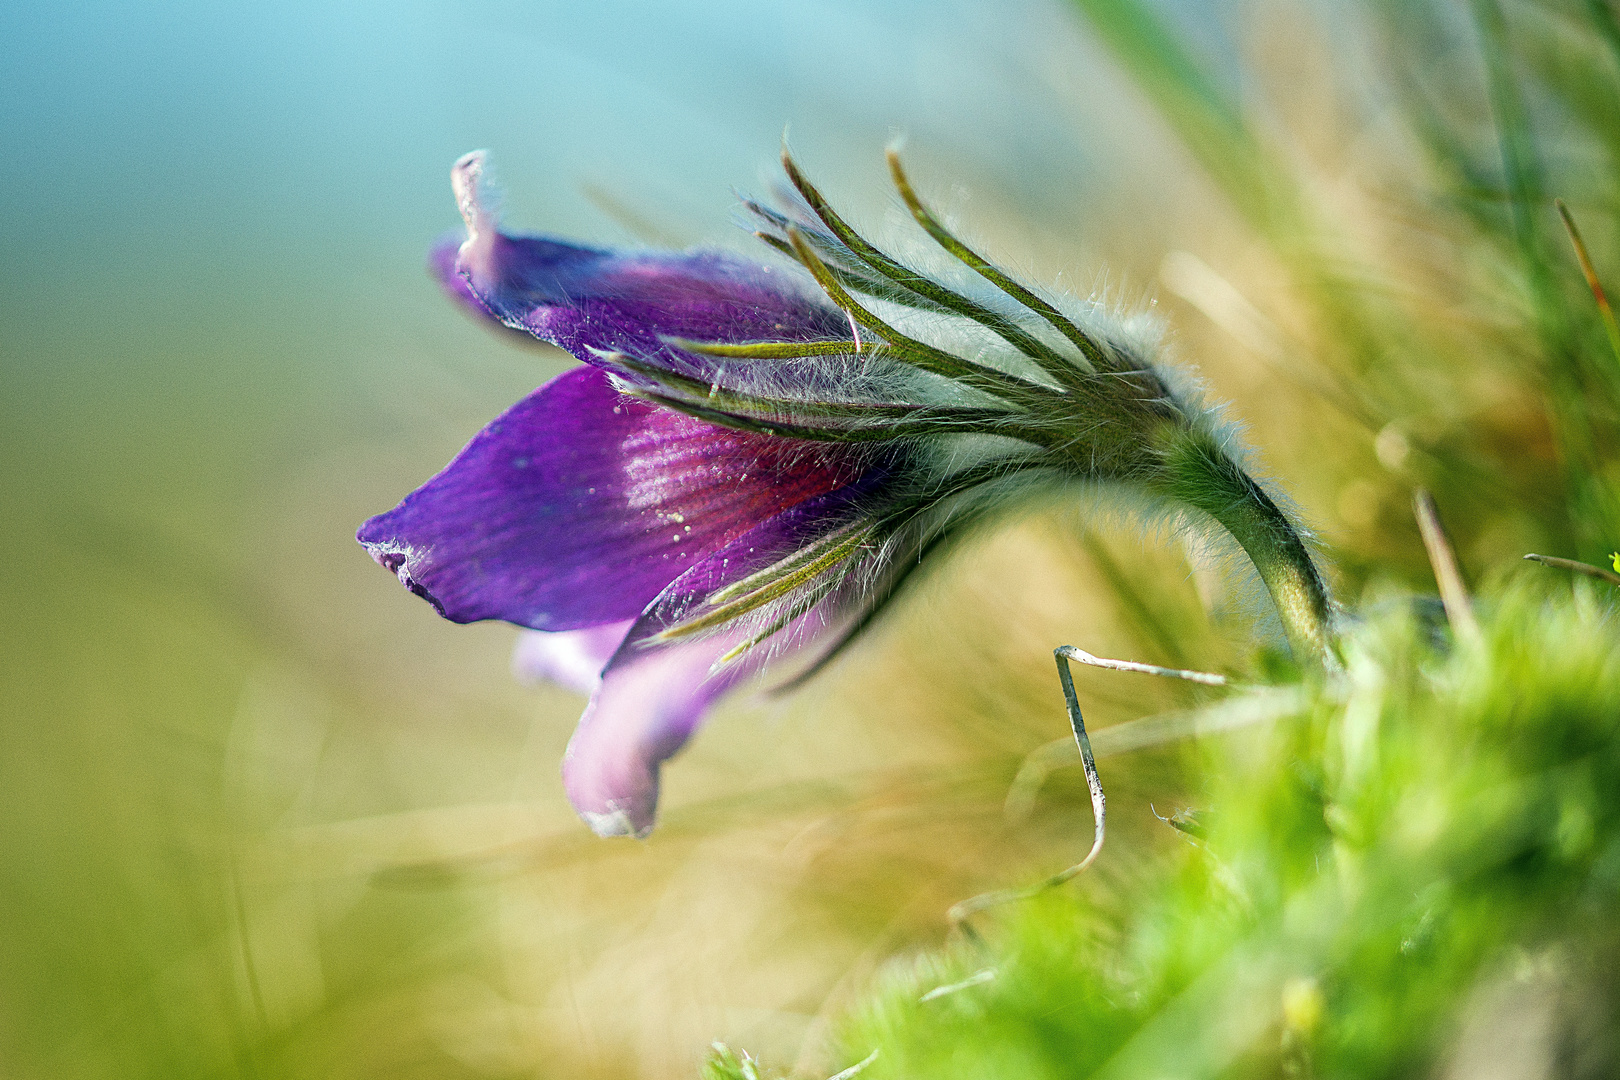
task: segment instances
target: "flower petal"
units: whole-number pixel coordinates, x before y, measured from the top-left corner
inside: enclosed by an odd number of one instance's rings
[[[627,645],[611,662],[581,718],[562,762],[563,786],[580,817],[600,836],[646,836],[655,825],[662,764],[683,747],[721,697],[763,669],[836,637],[849,620],[847,597],[831,597],[789,625],[771,649],[753,648],[734,661],[717,667],[717,660],[746,639],[746,632],[733,628],[714,637],[646,648]]]
[[[632,619],[575,630],[555,632],[527,631],[520,634],[514,645],[511,664],[514,677],[525,683],[551,682],[583,694],[592,694],[600,684],[603,669],[622,643],[632,624]]]
[[[585,709],[563,759],[562,774],[568,797],[584,821],[600,836],[646,835],[654,825],[659,786],[659,766],[682,747],[716,700],[753,671],[753,665],[741,664],[710,675],[712,664],[731,644],[730,640],[712,639],[642,651],[611,667]]]
[[[500,619],[538,630],[568,630],[634,618],[679,574],[748,529],[800,502],[856,481],[865,469],[866,453],[842,444],[808,443],[727,429],[620,395],[599,369],[577,368],[566,372],[515,405],[476,436],[444,470],[389,512],[366,521],[357,536],[373,557],[454,622]]]
[[[757,263],[718,251],[626,252],[589,248],[541,236],[511,236],[498,231],[493,215],[480,199],[481,152],[458,160],[451,176],[468,232],[466,241],[436,250],[431,264],[452,296],[509,326],[567,349],[583,361],[594,362],[592,349],[624,352],[692,374],[710,371],[715,362],[670,347],[664,337],[733,343],[762,340],[820,341],[841,339],[850,335],[848,319],[823,299],[807,278],[784,266]]]
[[[851,522],[864,502],[861,484],[815,499],[808,500],[749,531],[672,582],[625,635],[624,644],[609,663],[569,745],[563,764],[564,787],[579,814],[600,835],[647,835],[655,821],[661,764],[680,750],[721,696],[765,666],[826,640],[837,640],[859,608],[860,574],[847,575],[846,583],[809,610],[797,616],[770,640],[723,664],[719,661],[761,628],[755,618],[732,621],[712,636],[658,643],[652,635],[693,611],[711,591],[765,567],[794,550]]]
[[[783,561],[795,557],[794,569],[809,574],[816,553],[833,557],[822,573],[803,579],[761,607],[742,615],[742,628],[757,633],[796,598],[811,592],[817,582],[836,582],[848,570],[871,556],[856,528],[869,523],[884,500],[883,488],[891,473],[883,467],[872,467],[858,480],[829,493],[799,502],[745,533],[674,579],[646,609],[625,635],[626,646],[647,646],[654,637],[728,606],[711,602],[716,592],[770,567],[782,568]],[[846,542],[843,551],[833,552],[825,542],[829,538]],[[771,573],[779,585],[786,574]],[[760,581],[747,584],[756,588],[766,585]]]

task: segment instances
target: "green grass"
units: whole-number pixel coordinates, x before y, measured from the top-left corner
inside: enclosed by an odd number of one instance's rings
[[[1294,1076],[1369,1077],[1430,1075],[1470,1058],[1478,1029],[1568,1072],[1530,1075],[1606,1075],[1616,1064],[1620,987],[1612,961],[1620,941],[1620,656],[1609,588],[1527,572],[1484,598],[1484,641],[1462,648],[1405,596],[1391,596],[1346,635],[1346,677],[1312,687],[1308,707],[1272,725],[1204,740],[1197,826],[1163,853],[1084,885],[988,913],[982,931],[943,950],[893,961],[841,1027],[838,1045],[851,1063],[879,1051],[865,1077]],[[742,1077],[718,1055],[711,1076]]]

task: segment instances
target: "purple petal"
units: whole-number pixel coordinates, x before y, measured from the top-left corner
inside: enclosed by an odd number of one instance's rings
[[[458,160],[451,177],[469,235],[463,244],[442,246],[431,262],[451,296],[505,324],[565,348],[585,362],[597,362],[592,349],[626,352],[646,360],[662,360],[684,371],[707,371],[714,363],[663,344],[665,336],[728,342],[763,340],[837,340],[851,335],[846,317],[823,299],[805,277],[786,267],[756,263],[717,251],[665,252],[621,252],[580,246],[540,236],[516,237],[500,233],[489,210],[480,202],[478,186],[483,160],[477,152]]]
[[[473,291],[466,277],[457,270],[458,254],[462,241],[448,239],[433,247],[429,257],[429,270],[451,297],[472,313],[488,319],[496,318],[486,305]]]
[[[639,645],[656,634],[703,612],[712,593],[782,560],[840,528],[870,517],[883,503],[883,488],[891,473],[884,467],[874,464],[859,479],[836,490],[795,504],[732,541],[673,580],[647,608],[625,635],[626,646]]]
[[[373,557],[454,622],[500,619],[538,630],[568,630],[634,618],[679,574],[748,529],[796,504],[845,486],[863,474],[865,457],[845,444],[806,443],[724,428],[622,396],[598,369],[576,367],[541,387],[487,426],[445,469],[389,512],[366,521],[357,536]]]
[[[755,647],[716,670],[716,661],[747,638],[745,630],[735,629],[701,640],[643,648],[627,644],[610,663],[569,744],[562,766],[564,787],[578,814],[600,836],[646,836],[655,825],[662,763],[679,752],[721,697],[759,672],[768,663],[775,665],[824,641],[833,640],[848,621],[849,606],[843,597],[830,597],[814,610],[789,624],[769,648]]]
[[[748,532],[674,580],[627,633],[623,645],[609,663],[571,741],[563,765],[564,785],[577,812],[600,835],[646,835],[655,821],[660,765],[680,750],[721,696],[764,666],[827,639],[835,639],[857,609],[858,575],[769,640],[716,670],[715,663],[757,629],[746,621],[728,626],[713,637],[657,645],[648,638],[694,610],[712,590],[769,565],[853,518],[858,511],[864,485],[854,485],[796,506]]]
[[[680,749],[719,697],[758,668],[746,658],[711,676],[711,665],[736,642],[718,638],[636,652],[609,668],[583,714],[561,765],[565,791],[582,819],[600,836],[646,835],[654,825],[658,797],[660,764]]]
[[[622,643],[632,624],[632,619],[575,630],[555,632],[527,631],[520,634],[514,646],[511,664],[514,676],[521,682],[532,683],[548,681],[583,694],[592,694],[600,684],[603,669]]]

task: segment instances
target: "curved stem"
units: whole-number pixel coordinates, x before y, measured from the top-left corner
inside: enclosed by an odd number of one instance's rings
[[[1206,436],[1188,434],[1172,442],[1167,457],[1166,494],[1212,517],[1232,535],[1254,564],[1277,609],[1289,643],[1298,661],[1309,663],[1312,658],[1331,669],[1338,665],[1331,624],[1332,607],[1325,582],[1294,524],[1254,480]]]
[[[1001,904],[1029,899],[1047,890],[1061,885],[1082,873],[1094,863],[1102,851],[1106,834],[1106,797],[1096,769],[1095,758],[1080,708],[1069,665],[1073,647],[1063,646],[1053,651],[1076,747],[1080,755],[1092,801],[1094,820],[1093,842],[1086,856],[1078,863],[1032,886],[985,893],[957,903],[948,910],[947,916],[953,928],[968,929],[964,921],[978,911]]]

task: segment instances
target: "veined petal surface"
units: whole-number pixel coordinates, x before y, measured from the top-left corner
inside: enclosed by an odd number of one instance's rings
[[[875,549],[857,549],[844,564],[828,568],[819,579],[805,582],[753,616],[725,621],[711,633],[660,641],[657,633],[701,611],[713,591],[772,565],[782,557],[859,522],[863,485],[855,485],[806,501],[745,533],[672,581],[628,631],[580,721],[563,764],[564,787],[580,816],[600,835],[645,835],[655,822],[661,764],[679,751],[723,695],[767,665],[836,641],[858,613],[862,584],[860,563],[877,558]],[[728,654],[782,619],[786,623],[769,640],[728,659]]]
[[[622,396],[599,369],[584,367],[565,372],[518,403],[480,432],[446,468],[390,511],[366,521],[357,536],[373,557],[454,622],[502,619],[534,630],[568,630],[635,618],[678,575],[739,535],[791,506],[855,482],[864,470],[864,456],[848,446],[797,441],[724,428]]]
[[[761,263],[712,249],[681,252],[598,249],[543,236],[515,236],[500,232],[480,193],[483,156],[471,153],[458,162],[451,175],[468,232],[465,240],[441,245],[430,264],[452,297],[510,327],[565,348],[583,361],[596,362],[595,350],[624,352],[690,374],[710,374],[716,363],[665,344],[668,337],[717,342],[837,340],[851,335],[846,316],[826,301],[807,278],[786,266]]]

